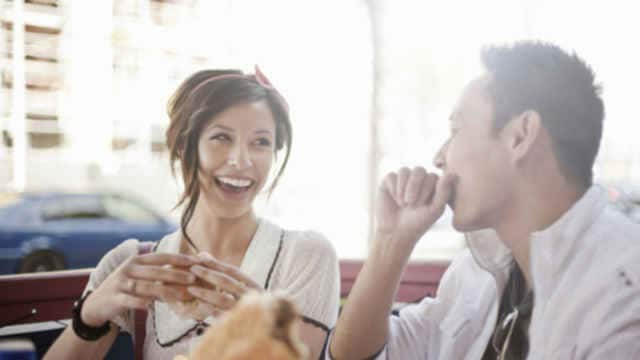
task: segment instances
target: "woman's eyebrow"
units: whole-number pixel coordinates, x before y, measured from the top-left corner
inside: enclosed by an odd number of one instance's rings
[[[208,126],[207,130],[213,129],[215,128],[219,128],[224,130],[233,132],[235,130],[231,128],[223,125],[217,124],[213,124],[209,126]]]
[[[264,129],[259,129],[253,132],[256,134],[262,134],[273,135],[273,131],[272,130]]]

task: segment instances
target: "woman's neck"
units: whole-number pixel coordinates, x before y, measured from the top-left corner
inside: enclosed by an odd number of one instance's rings
[[[196,207],[192,218],[187,227],[187,232],[196,248],[196,252],[206,251],[218,259],[239,265],[257,229],[258,221],[253,211],[249,211],[245,214],[236,218],[222,218],[199,203]],[[183,241],[181,250],[188,253],[193,251],[187,243]]]

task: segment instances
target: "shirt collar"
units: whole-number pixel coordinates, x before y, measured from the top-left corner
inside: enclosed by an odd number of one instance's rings
[[[531,242],[530,261],[534,288],[538,289],[540,284],[536,283],[537,280],[547,282],[541,279],[536,279],[536,274],[540,278],[546,278],[564,267],[574,250],[579,239],[594,221],[607,203],[606,191],[598,185],[593,185],[570,209],[548,228],[531,234],[530,238]],[[510,265],[513,259],[510,249],[500,240],[496,232],[491,228],[465,233],[467,243],[476,261],[480,266],[494,275],[500,280],[506,281]]]
[[[585,237],[588,230],[607,205],[608,201],[606,190],[600,186],[594,184],[570,209],[548,228],[531,234],[530,241],[530,262],[533,285],[536,290],[542,290],[552,285],[556,274],[566,268],[573,255],[579,250],[580,244]]]

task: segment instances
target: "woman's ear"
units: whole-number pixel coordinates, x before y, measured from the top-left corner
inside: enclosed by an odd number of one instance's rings
[[[507,125],[503,135],[507,143],[508,150],[511,152],[511,157],[514,163],[518,163],[530,154],[534,145],[540,137],[543,129],[540,114],[534,110],[526,110],[513,118]]]

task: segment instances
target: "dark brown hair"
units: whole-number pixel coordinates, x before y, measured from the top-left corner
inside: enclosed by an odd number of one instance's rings
[[[181,218],[181,231],[188,243],[196,249],[185,229],[192,218],[200,193],[200,186],[198,176],[199,163],[198,152],[198,143],[201,133],[207,124],[218,114],[235,105],[264,101],[269,107],[275,121],[276,132],[275,137],[275,155],[284,148],[286,148],[283,161],[269,190],[269,194],[274,189],[286,166],[289,158],[292,140],[292,131],[288,111],[279,93],[272,88],[261,85],[253,75],[246,75],[236,70],[203,70],[192,75],[181,84],[169,100],[167,110],[170,121],[166,134],[167,145],[170,153],[170,161],[172,173],[175,177],[177,161],[185,187],[177,206],[185,205]]]
[[[514,117],[527,110],[534,110],[539,113],[544,126],[550,135],[554,152],[564,176],[575,184],[586,188],[592,184],[592,169],[600,144],[604,114],[604,106],[601,97],[601,88],[594,80],[595,76],[591,68],[574,53],[568,53],[555,45],[536,41],[523,41],[510,46],[501,46],[485,48],[482,54],[482,62],[492,77],[491,89],[495,110],[494,129],[499,130]]]

